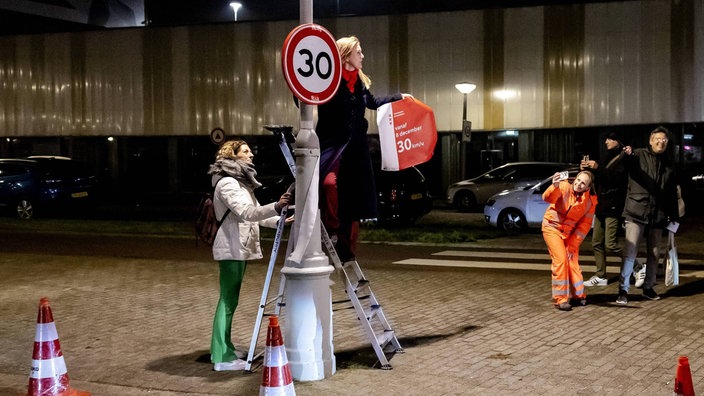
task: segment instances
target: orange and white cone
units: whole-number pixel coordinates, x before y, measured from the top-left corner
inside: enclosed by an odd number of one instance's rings
[[[263,379],[260,388],[259,396],[295,396],[295,391],[284,344],[277,316],[270,316],[269,321],[263,367]]]
[[[679,356],[676,372],[674,384],[674,395],[681,396],[695,396],[689,363],[687,356]]]
[[[28,396],[91,396],[89,392],[78,391],[70,387],[67,371],[59,340],[48,299],[44,296],[40,301],[32,359],[32,364],[29,377]]]

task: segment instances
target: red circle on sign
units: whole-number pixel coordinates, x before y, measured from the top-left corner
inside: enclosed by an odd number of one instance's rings
[[[285,40],[282,49],[282,67],[284,76],[289,87],[297,98],[306,103],[315,105],[322,104],[330,100],[336,94],[341,78],[341,61],[334,37],[322,26],[315,24],[303,24],[291,31]]]

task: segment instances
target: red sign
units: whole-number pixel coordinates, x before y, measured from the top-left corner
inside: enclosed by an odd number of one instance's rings
[[[408,97],[402,100],[386,104],[377,109],[377,118],[382,156],[382,169],[393,171],[405,169],[427,161],[432,158],[437,140],[437,130],[434,115],[431,108],[415,98]]]
[[[342,66],[335,39],[326,29],[319,25],[313,24],[303,24],[291,31],[285,40],[282,49],[282,66],[284,76],[289,87],[297,98],[308,104],[318,105],[329,101],[335,94],[340,83]]]

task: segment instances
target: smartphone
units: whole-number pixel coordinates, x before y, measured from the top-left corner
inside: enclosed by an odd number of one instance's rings
[[[586,162],[588,162],[590,158],[589,159],[589,155],[584,155],[583,157],[583,161]]]
[[[564,171],[560,172],[558,180],[559,181],[565,180],[569,178],[569,172],[567,171]]]

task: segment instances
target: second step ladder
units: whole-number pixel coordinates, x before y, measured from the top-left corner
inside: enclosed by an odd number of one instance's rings
[[[356,259],[345,262],[341,261],[325,228],[321,224],[321,238],[331,260],[341,276],[349,300],[354,308],[365,335],[371,344],[378,358],[381,369],[388,370],[393,369],[388,360],[393,354],[404,352],[393,329],[387,319],[382,306],[373,292],[369,281],[363,273]]]

